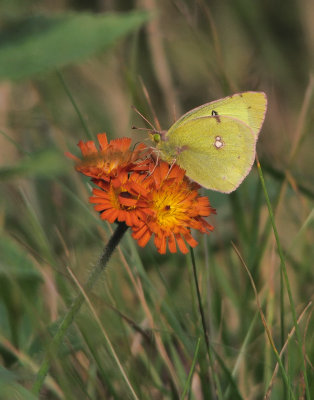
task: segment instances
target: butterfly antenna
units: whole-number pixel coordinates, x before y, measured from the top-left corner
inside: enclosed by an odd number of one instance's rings
[[[133,125],[131,128],[133,130],[149,131],[153,131],[152,130],[151,128],[147,128],[139,127]]]
[[[161,127],[159,121],[157,117],[151,101],[148,91],[141,77],[139,77],[143,92],[149,106],[151,110],[153,116],[154,122],[157,127],[157,130],[160,131],[161,129]]]
[[[133,105],[131,105],[132,109],[148,124],[151,128],[152,130],[156,131],[155,127],[154,127],[148,119],[142,115],[138,109]],[[141,129],[139,128],[131,127],[133,128],[131,129]],[[143,129],[147,129],[145,128],[140,128]]]

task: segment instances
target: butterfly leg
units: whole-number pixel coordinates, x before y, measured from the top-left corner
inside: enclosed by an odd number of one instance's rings
[[[155,160],[154,159],[155,163],[153,170],[149,172],[149,176],[153,174],[158,164],[160,159],[159,155],[159,151],[156,151],[157,155],[156,159]],[[151,154],[151,155],[154,160],[153,154],[154,150],[157,150],[155,149],[154,148]]]
[[[173,159],[170,165],[170,167],[168,171],[165,179],[167,179],[173,167],[177,160],[175,159],[177,158]]]

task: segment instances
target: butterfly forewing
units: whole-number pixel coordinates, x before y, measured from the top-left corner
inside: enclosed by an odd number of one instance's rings
[[[168,133],[170,134],[182,124],[189,120],[201,117],[208,117],[213,115],[222,116],[227,116],[235,118],[241,121],[250,127],[253,131],[255,135],[258,135],[264,120],[267,106],[267,98],[265,93],[261,92],[254,92],[250,91],[248,92],[238,93],[203,105],[196,108],[183,115],[169,130]]]

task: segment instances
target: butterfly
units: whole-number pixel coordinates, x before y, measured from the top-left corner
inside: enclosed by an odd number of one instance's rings
[[[186,171],[187,176],[205,188],[225,193],[230,193],[238,187],[251,170],[255,157],[257,139],[265,118],[267,106],[267,98],[265,93],[249,91],[236,94],[205,104],[193,109],[182,116],[172,125],[168,131],[160,132],[152,132],[151,136],[156,145],[161,159],[171,163],[175,162]]]

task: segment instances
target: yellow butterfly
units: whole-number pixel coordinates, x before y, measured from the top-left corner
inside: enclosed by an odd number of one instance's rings
[[[256,142],[264,120],[267,107],[267,98],[264,92],[244,92],[232,95],[225,98],[208,103],[189,111],[173,124],[167,132],[152,133],[152,138],[155,143],[162,159],[170,163],[175,161],[179,166],[186,170],[186,175],[190,178],[206,188],[226,193],[230,193],[236,189],[251,170],[255,158]]]

